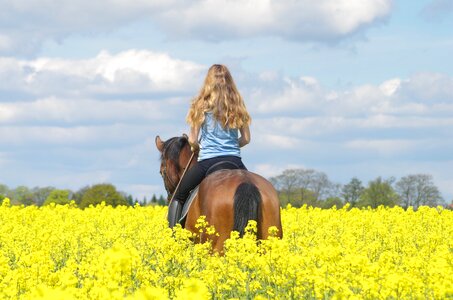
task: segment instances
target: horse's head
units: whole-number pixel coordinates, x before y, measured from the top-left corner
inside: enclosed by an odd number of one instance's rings
[[[156,136],[155,141],[157,149],[160,151],[161,155],[160,173],[163,179],[164,183],[169,199],[174,192],[183,172],[185,167],[191,156],[191,152],[187,136],[184,135],[180,137],[173,137],[163,142],[159,136]]]

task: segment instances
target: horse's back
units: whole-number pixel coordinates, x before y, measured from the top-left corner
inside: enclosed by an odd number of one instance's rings
[[[258,236],[265,239],[268,235],[268,228],[272,226],[276,226],[279,232],[277,236],[281,236],[281,227],[280,210],[277,192],[269,181],[257,174],[244,170],[237,169],[235,170],[223,170],[217,171],[206,177],[202,182],[199,187],[197,203],[189,212],[188,219],[192,219],[192,224],[199,216],[204,215],[209,223],[215,227],[220,236],[223,236],[222,240],[228,237],[233,228],[235,217],[234,204],[235,206],[235,197],[238,198],[238,188],[243,182],[255,186],[259,192],[259,205],[257,218],[258,228]],[[242,211],[235,214],[245,213]]]

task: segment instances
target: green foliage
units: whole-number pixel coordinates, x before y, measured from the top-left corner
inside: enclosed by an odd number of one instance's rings
[[[281,192],[279,195],[280,206],[285,207],[289,204],[294,207],[301,207],[305,204],[309,206],[313,206],[317,207],[321,201],[319,201],[316,197],[314,192],[308,189],[302,188],[298,188],[300,189],[295,189],[290,193],[287,192],[283,194]]]
[[[422,205],[431,206],[435,206],[443,202],[443,198],[442,198],[438,189],[433,182],[432,176],[427,174],[417,174],[413,175],[409,175],[401,178],[396,184],[396,189],[400,195],[401,205],[406,209],[410,206],[417,208]]]
[[[343,201],[338,197],[330,197],[323,201],[320,206],[325,209],[329,209],[335,206],[338,209],[343,207]]]
[[[115,207],[119,205],[128,205],[126,198],[120,193],[116,189],[112,184],[97,184],[87,189],[84,193],[79,206],[80,208],[84,208],[90,205],[96,205],[104,202],[108,205]]]
[[[69,199],[70,191],[68,190],[62,190],[54,189],[56,190],[52,190],[47,198],[44,202],[43,205],[49,205],[50,203],[61,204],[59,205],[69,204],[71,200]]]
[[[74,200],[76,204],[80,207],[81,202],[84,195],[90,188],[89,186],[85,186],[81,188],[76,192],[72,195],[72,200]]]
[[[166,201],[162,195],[161,194],[157,202],[158,205],[163,206],[167,205]]]
[[[27,187],[25,186],[18,186],[18,187],[11,191],[10,192],[13,203],[22,204],[27,206],[30,205],[35,204],[32,191]]]
[[[284,207],[288,204],[290,204],[294,207],[300,207],[305,204],[309,206],[321,206],[325,199],[329,197],[335,197],[337,194],[338,185],[331,182],[325,173],[310,169],[290,169],[283,171],[280,175],[270,178],[269,180],[277,190],[281,206]]]
[[[135,204],[135,202],[132,196],[133,195],[127,195],[126,198],[126,200],[128,204],[129,205],[131,206]]]
[[[53,187],[47,186],[49,187],[39,188],[41,187],[36,187],[31,190],[33,201],[36,205],[41,206],[55,188]]]
[[[151,204],[156,204],[157,202],[157,198],[155,194],[154,193],[151,199]]]
[[[361,207],[365,207],[369,206],[373,208],[376,208],[381,205],[392,207],[399,203],[399,196],[395,191],[392,186],[394,179],[383,180],[380,176],[376,180],[370,181],[368,186],[363,192],[357,205]]]
[[[348,184],[344,185],[342,189],[342,196],[345,202],[346,203],[350,203],[350,206],[353,207],[357,206],[357,203],[361,196],[363,192],[364,188],[361,181],[355,177],[351,179],[351,180]]]
[[[0,184],[0,203],[8,194],[9,190],[8,186],[4,185],[5,184]]]

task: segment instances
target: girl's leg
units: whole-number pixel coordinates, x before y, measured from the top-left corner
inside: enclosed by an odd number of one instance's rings
[[[191,168],[187,171],[179,186],[178,190],[176,191],[172,201],[169,205],[167,217],[169,223],[169,227],[172,228],[178,223],[184,203],[188,197],[190,193],[203,179],[205,175],[205,173],[198,163]]]

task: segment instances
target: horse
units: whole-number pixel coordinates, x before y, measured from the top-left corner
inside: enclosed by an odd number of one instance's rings
[[[277,230],[276,237],[283,238],[279,200],[276,190],[268,180],[257,174],[241,169],[222,169],[214,172],[205,177],[199,186],[198,192],[193,200],[186,217],[185,228],[195,234],[200,234],[199,241],[204,242],[212,239],[212,248],[218,252],[222,252],[225,240],[229,238],[232,231],[238,231],[241,237],[249,220],[257,221],[257,239],[267,239],[270,235],[269,228],[275,226]],[[185,172],[186,167],[190,168],[197,163],[197,154],[192,153],[187,136],[173,137],[163,142],[158,135],[155,139],[156,146],[161,155],[160,173],[169,197],[175,192],[178,183]],[[214,226],[216,234],[204,235],[196,228],[197,220],[203,215],[210,226]]]

